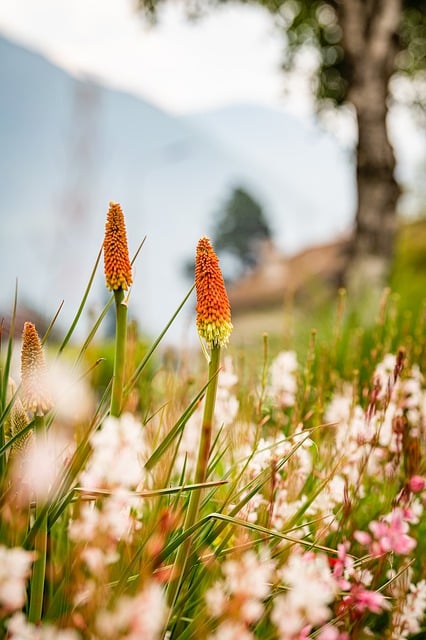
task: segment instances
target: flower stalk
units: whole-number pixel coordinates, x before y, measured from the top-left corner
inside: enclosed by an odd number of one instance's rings
[[[194,482],[200,485],[206,482],[208,463],[210,454],[214,413],[216,398],[221,348],[227,346],[232,329],[230,307],[218,259],[208,238],[202,237],[197,245],[195,275],[195,279],[197,298],[197,317],[196,321],[197,329],[201,339],[205,341],[210,353],[208,372],[210,383],[207,389],[206,393]],[[169,584],[168,597],[169,604],[172,609],[175,604],[184,579],[191,547],[191,536],[188,536],[179,548],[175,562],[175,572],[176,578]],[[193,491],[190,496],[183,529],[187,532],[195,523],[199,513],[201,491]]]
[[[110,414],[115,417],[119,416],[122,410],[126,346],[127,338],[127,299],[124,292],[132,285],[132,271],[129,256],[124,215],[118,203],[110,202],[105,230],[104,245],[104,270],[107,288],[113,291],[115,300],[116,316],[115,350],[112,393],[111,397]]]
[[[125,359],[127,340],[127,302],[125,298],[124,290],[118,290],[114,292],[116,315],[115,351],[114,360],[113,380],[110,411],[111,416],[117,417],[121,414],[123,399]]]
[[[40,522],[39,526],[34,538],[34,550],[36,554],[33,566],[30,593],[30,601],[28,617],[30,623],[39,623],[42,617],[47,557],[48,514],[45,510],[45,514]],[[36,440],[43,441],[46,437],[46,426],[44,416],[37,416],[35,419]],[[37,519],[39,513],[44,509],[44,504],[36,503],[34,518]]]
[[[35,327],[32,323],[26,322],[24,326],[21,355],[22,406],[27,413],[34,416],[35,438],[44,443],[47,435],[45,415],[52,407],[47,389],[46,368],[41,342]],[[36,552],[31,581],[29,611],[28,618],[30,622],[38,623],[42,617],[46,567],[48,524],[46,511],[35,534],[34,543],[34,551]],[[35,519],[45,506],[36,501],[35,512]]]

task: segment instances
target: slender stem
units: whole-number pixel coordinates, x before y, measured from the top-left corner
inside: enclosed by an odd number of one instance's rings
[[[209,365],[209,378],[212,381],[207,389],[203,417],[199,447],[194,483],[201,484],[206,481],[207,470],[211,444],[212,427],[218,380],[217,372],[219,367],[220,359],[220,347],[212,347]],[[168,598],[170,608],[173,609],[183,581],[192,542],[190,535],[181,545],[178,550],[175,562],[175,566],[176,578],[169,583]],[[199,510],[201,491],[193,491],[190,496],[188,508],[185,519],[183,531],[186,531],[193,526],[196,521]]]
[[[47,509],[45,515],[41,521],[34,539],[34,549],[36,553],[36,558],[33,565],[30,594],[30,602],[28,618],[30,622],[35,623],[40,622],[42,615],[44,591],[46,568],[47,546],[48,522]],[[35,417],[35,432],[36,438],[43,442],[46,437],[46,427],[44,417]],[[45,508],[43,504],[37,503],[35,510],[35,519],[39,512]]]
[[[116,308],[116,324],[115,347],[115,353],[112,391],[110,411],[111,416],[117,417],[121,414],[124,382],[124,375],[125,357],[127,334],[127,304],[125,300],[125,292],[121,289],[114,291],[114,295]]]
[[[211,356],[209,364],[209,377],[212,381],[207,390],[204,410],[199,450],[195,475],[195,483],[205,483],[211,442],[212,427],[216,397],[218,380],[217,372],[219,368],[220,358],[220,347],[213,347],[211,351]],[[197,493],[199,501],[199,491]]]

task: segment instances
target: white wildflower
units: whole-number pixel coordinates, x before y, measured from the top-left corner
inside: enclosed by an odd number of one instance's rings
[[[76,423],[80,423],[84,420],[89,420],[94,408],[94,402],[93,393],[88,382],[87,378],[82,376],[82,372],[72,368],[61,360],[55,360],[49,368],[49,388],[55,409],[55,420],[65,426],[73,427]]]
[[[334,429],[335,437],[334,451],[340,464],[339,469],[340,473],[348,482],[349,486],[359,486],[360,474],[376,475],[383,464],[387,450],[396,450],[395,434],[392,425],[395,407],[391,402],[385,415],[375,413],[370,419],[366,418],[365,412],[361,406],[353,403],[352,392],[351,388],[347,385],[342,392],[334,395],[325,414],[326,422],[337,423]],[[363,486],[358,489],[362,498]]]
[[[252,446],[248,444],[243,447],[240,452],[244,465],[250,478],[255,478],[263,471],[267,469],[271,469],[272,465],[276,460],[280,460],[287,455],[291,449],[290,443],[284,438],[277,440],[261,438],[253,452]]]
[[[206,603],[210,615],[217,617],[226,614],[227,608],[232,606],[233,601],[238,602],[238,612],[241,622],[248,624],[254,623],[262,616],[264,609],[263,602],[270,593],[272,580],[275,568],[275,564],[266,553],[261,553],[259,557],[253,550],[244,552],[239,558],[225,561],[222,567],[223,580],[216,582],[206,593]]]
[[[426,580],[423,580],[418,583],[409,585],[409,591],[403,599],[401,609],[397,607],[393,615],[394,632],[391,638],[396,640],[404,639],[411,635],[421,631],[421,623],[426,613]]]
[[[275,599],[271,619],[277,627],[280,633],[280,640],[291,639],[294,634],[299,632],[308,624],[314,626],[321,625],[329,619],[332,613],[328,605],[332,603],[338,592],[339,588],[330,571],[327,557],[322,554],[309,553],[302,556],[293,554],[288,562],[279,572],[283,581],[289,588],[285,595],[280,596]]]
[[[151,582],[135,597],[124,596],[119,599],[112,611],[103,610],[96,617],[96,628],[99,639],[126,640],[160,640],[167,615],[167,608],[163,589],[156,582]]]
[[[25,550],[19,547],[10,548],[0,545],[0,607],[10,612],[19,609],[25,604],[26,594],[26,585],[30,572],[31,565],[34,560],[34,553]]]
[[[248,474],[250,478],[255,478],[263,471],[281,463],[283,459],[289,457],[289,459],[281,468],[281,472],[285,472],[287,466],[291,460],[292,466],[292,480],[293,486],[297,476],[300,476],[300,480],[302,485],[312,469],[312,458],[310,450],[313,441],[301,432],[296,437],[290,438],[280,437],[276,439],[260,439],[253,454],[251,445],[246,445],[240,452],[243,458]],[[296,446],[300,443],[300,439],[304,439],[302,444],[296,450]]]
[[[259,493],[255,493],[249,500],[247,500],[242,508],[238,513],[238,517],[242,518],[246,520],[251,523],[256,523],[258,519],[259,509],[264,507],[269,504],[267,500]],[[242,500],[244,500],[246,493],[244,492],[241,497]],[[236,505],[230,505],[231,509]]]
[[[304,616],[302,611],[294,608],[291,601],[284,595],[280,595],[274,599],[273,609],[271,615],[271,620],[275,625],[279,632],[279,640],[294,640],[306,624],[306,619]]]
[[[101,537],[108,543],[107,548],[103,548],[105,562],[111,562],[115,560],[111,550],[119,540],[130,540],[138,524],[134,516],[140,509],[140,498],[122,490],[118,490],[103,500],[101,505],[96,505],[88,502],[81,505],[77,518],[71,521],[69,527],[69,537],[75,542],[89,542],[99,541]]]
[[[20,612],[15,614],[6,623],[10,640],[80,640],[80,636],[77,631],[70,629],[59,629],[51,625],[35,626],[27,621],[23,613]]]
[[[228,596],[225,592],[222,582],[217,581],[213,586],[206,591],[205,598],[208,612],[211,616],[219,618],[224,612],[226,608],[228,600]]]
[[[301,493],[303,487],[312,469],[312,440],[301,430],[290,438],[268,439],[261,438],[253,452],[248,444],[240,448],[241,462],[244,467],[244,480],[254,480],[264,471],[270,472],[274,488],[274,502],[272,506],[272,526],[277,529],[282,529],[285,521],[292,517],[305,499]],[[239,515],[252,522],[257,522],[257,512],[259,508],[263,508],[270,503],[262,494],[255,494],[243,508]]]
[[[296,375],[298,367],[297,357],[295,351],[281,351],[273,361],[269,369],[270,381],[267,390],[269,396],[282,408],[294,406],[297,387],[297,382]]]
[[[242,595],[248,598],[252,598],[262,600],[269,594],[271,577],[275,564],[264,554],[259,558],[255,552],[250,550],[244,553],[240,558],[233,560],[229,560],[224,563],[222,569],[227,587],[228,593]]]
[[[120,487],[130,489],[134,489],[144,481],[143,461],[147,456],[147,450],[142,425],[131,414],[127,413],[118,418],[109,417],[105,420],[101,428],[94,433],[90,440],[93,450],[92,455],[86,469],[81,476],[81,485],[89,489]]]
[[[335,474],[325,485],[310,505],[307,511],[308,514],[313,515],[322,515],[320,514],[328,515],[332,514],[334,508],[338,505],[340,505],[344,502],[345,482],[344,478],[340,474]]]
[[[376,366],[373,378],[379,388],[378,399],[384,399],[393,388],[393,381],[396,362],[396,356],[392,354],[387,354],[381,362]]]
[[[11,476],[13,487],[19,499],[28,500],[36,499],[42,502],[48,501],[50,491],[57,477],[63,472],[64,466],[72,454],[74,446],[70,441],[57,433],[51,428],[43,438],[32,438],[26,447],[17,453],[12,465]]]
[[[227,620],[219,625],[216,631],[212,634],[208,636],[208,640],[253,640],[254,637],[252,632],[243,624],[237,621]]]
[[[325,413],[325,421],[328,423],[348,423],[351,413],[352,403],[353,405],[352,389],[350,385],[346,384],[343,388],[341,393],[334,393]]]
[[[280,531],[284,529],[284,528],[306,501],[307,497],[302,495],[300,499],[290,501],[288,497],[288,492],[286,488],[277,489],[274,499],[272,512],[271,525],[273,528]]]

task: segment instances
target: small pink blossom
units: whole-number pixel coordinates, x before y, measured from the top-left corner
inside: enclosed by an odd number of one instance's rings
[[[332,625],[325,625],[318,636],[318,640],[349,640],[349,635],[345,632],[340,633],[336,627]]]
[[[347,578],[353,573],[353,559],[347,555],[349,548],[349,542],[346,541],[338,545],[337,550],[338,554],[333,563],[333,576],[336,580],[338,585],[341,590],[346,591],[350,589],[351,584]]]
[[[350,594],[349,594],[343,598],[343,604],[361,614],[366,611],[370,611],[373,613],[379,614],[384,610],[389,608],[389,605],[385,598],[381,593],[365,589],[362,585],[358,584],[352,587]]]
[[[407,520],[412,518],[411,510],[394,509],[384,520],[370,522],[369,527],[374,537],[374,540],[367,532],[357,531],[354,534],[355,539],[361,544],[365,546],[369,546],[369,550],[372,555],[378,557],[387,553],[392,552],[398,555],[408,555],[415,547],[417,543],[416,540],[408,535],[409,527]]]
[[[359,542],[361,545],[366,546],[370,544],[372,540],[372,539],[371,535],[364,531],[362,531],[358,530],[354,532],[354,536],[355,540]]]
[[[413,475],[410,479],[408,483],[408,486],[410,490],[414,493],[419,493],[423,491],[425,489],[426,485],[426,478],[423,477],[418,475]]]

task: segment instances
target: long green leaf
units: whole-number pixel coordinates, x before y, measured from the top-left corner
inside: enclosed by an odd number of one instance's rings
[[[58,350],[58,354],[62,353],[72,336],[74,332],[83,311],[91,288],[93,283],[100,260],[102,253],[103,244],[99,251],[87,285],[85,290],[79,307],[68,331],[65,337]]]
[[[172,324],[190,296],[195,288],[195,283],[190,289],[174,313],[145,356],[135,371],[125,387],[123,397],[125,401],[134,387],[139,377],[156,349]]]
[[[214,378],[218,375],[218,371],[208,381],[187,407],[187,408],[179,419],[164,439],[156,449],[145,464],[146,470],[151,470],[160,459],[164,453],[170,446],[179,434],[197,407],[199,402]]]

